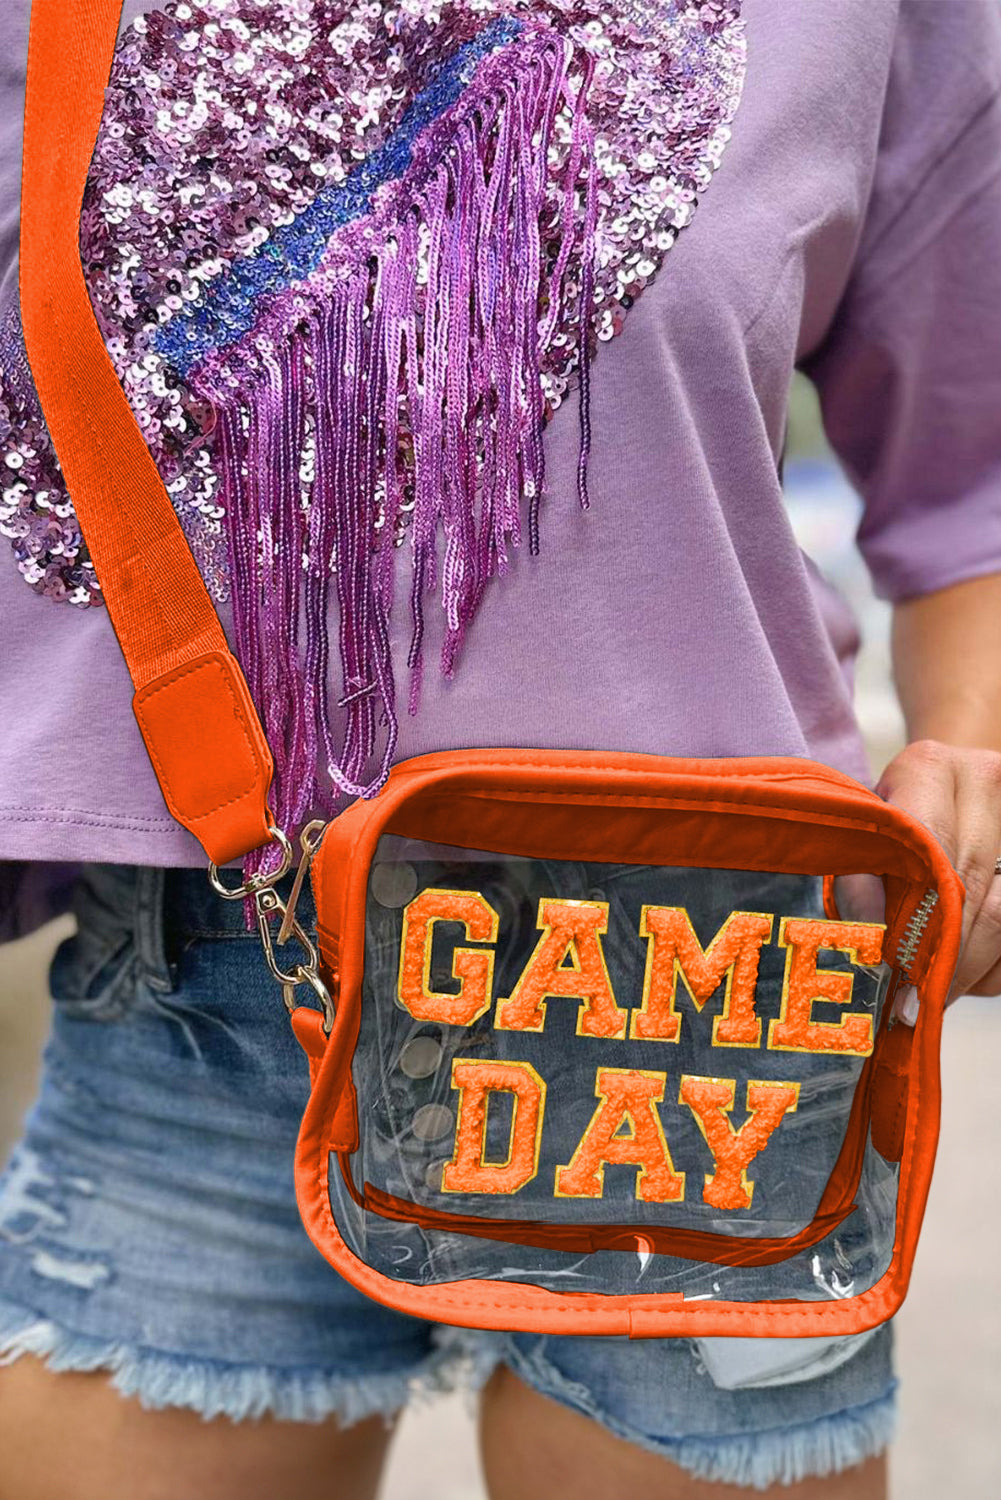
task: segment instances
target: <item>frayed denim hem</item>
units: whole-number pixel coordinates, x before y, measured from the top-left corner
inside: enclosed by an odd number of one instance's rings
[[[875,1401],[805,1424],[744,1435],[713,1438],[686,1438],[669,1445],[661,1444],[656,1448],[697,1479],[764,1490],[776,1485],[790,1485],[810,1477],[823,1478],[856,1466],[886,1450],[893,1438],[896,1418],[896,1399],[892,1393]]]
[[[207,1420],[221,1416],[237,1422],[269,1416],[284,1421],[318,1423],[335,1417],[345,1428],[377,1414],[388,1422],[410,1402],[453,1390],[463,1382],[461,1352],[451,1348],[436,1349],[414,1370],[351,1376],[316,1368],[287,1368],[228,1363],[224,1361],[186,1357],[73,1332],[7,1301],[0,1300],[0,1367],[28,1354],[39,1358],[54,1372],[109,1372],[111,1386],[124,1397],[135,1397],[145,1409],[183,1408],[193,1410]]]
[[[539,1352],[526,1356],[509,1349],[508,1362],[516,1375],[539,1392],[594,1420],[617,1437],[667,1459],[697,1479],[759,1490],[790,1485],[808,1478],[822,1478],[853,1468],[885,1451],[893,1440],[896,1421],[896,1380],[882,1397],[812,1421],[741,1434],[697,1435],[675,1438],[651,1438],[596,1407],[589,1389],[563,1375]]]

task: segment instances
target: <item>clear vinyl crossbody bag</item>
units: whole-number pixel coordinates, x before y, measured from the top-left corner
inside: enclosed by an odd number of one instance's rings
[[[958,881],[930,834],[855,782],[814,762],[772,758],[696,761],[636,755],[489,750],[429,755],[396,767],[380,796],[354,805],[327,828],[312,863],[322,973],[332,985],[330,1010],[296,1009],[291,1021],[311,1060],[313,1090],[296,1155],[299,1204],[309,1231],[345,1276],[371,1295],[421,1317],[492,1327],[614,1334],[850,1333],[886,1319],[903,1296],[937,1135],[938,1022],[955,959]],[[841,876],[876,875],[887,899],[883,922],[849,920],[836,911]],[[923,998],[916,1033],[892,1019],[893,992],[905,975]]]
[[[101,341],[80,271],[77,223],[118,13],[115,0],[68,6],[34,0],[30,41],[21,242],[21,316],[34,379],[136,689],[134,710],[171,814],[203,844],[220,895],[249,901],[309,1065],[311,1088],[296,1153],[297,1200],[310,1237],[340,1273],[372,1297],[422,1318],[471,1326],[583,1334],[828,1336],[861,1332],[892,1316],[906,1292],[939,1135],[939,1029],[960,940],[963,885],[929,831],[852,779],[811,760],[777,757],[695,760],[625,753],[463,748],[397,764],[380,791],[301,835],[302,858],[291,896],[283,896],[294,845],[269,812],[272,758],[249,690],[204,587],[163,484]],[[316,945],[295,919],[295,891],[309,870],[319,919]],[[220,867],[273,844],[279,863],[240,882]],[[893,997],[901,981],[916,985],[921,1004],[915,1029],[894,1022]],[[860,876],[880,901],[852,911]]]

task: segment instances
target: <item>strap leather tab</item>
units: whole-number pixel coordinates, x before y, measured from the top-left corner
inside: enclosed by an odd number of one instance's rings
[[[24,124],[20,241],[20,301],[25,344],[40,404],[135,687],[135,710],[170,812],[197,837],[214,863],[223,863],[271,841],[267,800],[272,771],[271,755],[244,680],[201,579],[169,497],[112,365],[91,305],[80,259],[80,220],[84,189],[103,112],[122,0],[32,0]]]
[[[136,692],[133,708],[170,812],[199,838],[213,862],[219,865],[238,857],[261,842],[259,835],[261,788],[270,778],[270,762],[243,676],[229,652],[211,652],[156,679]]]

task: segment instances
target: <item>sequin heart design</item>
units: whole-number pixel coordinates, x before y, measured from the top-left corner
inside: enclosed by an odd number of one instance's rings
[[[691,218],[727,144],[744,77],[745,47],[738,0],[627,0],[611,9],[597,0],[406,0],[348,5],[336,0],[173,0],[126,28],[118,42],[80,224],[84,272],[106,345],[213,595],[232,598],[235,644],[276,755],[276,816],[287,826],[342,796],[373,793],[384,780],[396,746],[396,687],[388,637],[400,543],[410,546],[410,706],[416,709],[422,673],[425,599],[435,592],[446,617],[441,668],[451,674],[484,590],[525,538],[535,551],[546,484],[543,428],[574,385],[581,419],[578,503],[587,506],[589,367]],[[101,598],[26,372],[15,307],[0,316],[1,441],[9,474],[0,516],[26,580],[38,590],[83,606]],[[328,620],[338,632],[340,682],[326,692]]]

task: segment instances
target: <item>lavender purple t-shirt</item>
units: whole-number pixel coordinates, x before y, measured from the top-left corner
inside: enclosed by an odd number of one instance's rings
[[[507,745],[631,749],[679,756],[808,755],[872,783],[852,703],[852,660],[859,641],[851,611],[796,543],[783,505],[780,472],[791,374],[798,365],[818,384],[828,435],[865,501],[858,539],[879,594],[893,601],[1001,569],[1001,5],[995,0],[746,0],[748,71],[730,145],[697,215],[592,371],[591,510],[581,514],[576,501],[577,418],[566,402],[546,431],[548,480],[540,556],[516,553],[510,575],[491,583],[451,683],[428,668],[419,716],[404,720],[397,759],[444,747]],[[106,611],[57,605],[29,590],[0,538],[0,860],[203,864],[200,846],[169,818],[130,711],[131,687]],[[29,0],[5,0],[0,10],[0,277],[16,278],[21,135]],[[404,595],[395,624],[395,661],[404,662],[410,625]],[[122,24],[153,5],[126,0]]]

